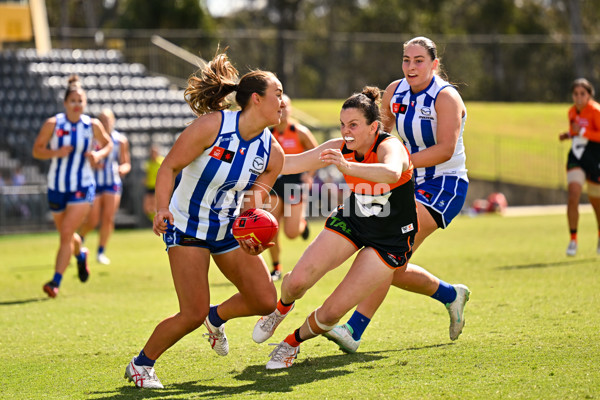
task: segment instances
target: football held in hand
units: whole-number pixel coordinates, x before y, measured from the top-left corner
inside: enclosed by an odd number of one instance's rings
[[[278,224],[276,218],[268,211],[261,209],[248,209],[237,217],[233,225],[232,231],[233,235],[237,240],[242,241],[251,246],[255,246],[260,244],[265,245],[271,242],[274,238],[278,229]]]

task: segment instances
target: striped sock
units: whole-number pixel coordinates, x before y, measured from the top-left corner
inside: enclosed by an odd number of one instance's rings
[[[287,304],[283,303],[280,298],[277,304],[277,310],[281,313],[279,314],[284,315],[288,313],[292,307],[294,303],[294,302]]]
[[[288,343],[290,346],[294,347],[298,347],[303,341],[300,337],[299,333],[299,329],[297,329],[291,334],[287,336],[284,340],[284,342]]]

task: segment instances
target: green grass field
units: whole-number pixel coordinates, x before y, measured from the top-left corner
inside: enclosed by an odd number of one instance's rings
[[[435,300],[393,289],[366,332],[358,354],[346,355],[322,337],[303,343],[298,360],[290,370],[268,371],[264,368],[272,347],[253,343],[250,335],[257,318],[233,319],[226,324],[231,350],[227,358],[215,355],[202,335],[204,327],[184,338],[160,358],[155,368],[166,389],[161,391],[139,390],[122,378],[126,364],[138,353],[158,321],[177,311],[177,302],[162,241],[148,230],[116,231],[107,252],[114,262],[108,267],[91,262],[92,275],[85,285],[78,281],[74,264],[66,271],[59,298],[48,300],[40,287],[51,277],[58,238],[55,233],[0,237],[0,399],[211,399],[215,398],[288,399],[596,399],[600,397],[600,329],[598,279],[600,256],[596,255],[596,228],[591,214],[582,214],[580,231],[580,252],[574,259],[563,255],[568,238],[565,215],[518,217],[483,216],[458,218],[447,231],[434,233],[412,259],[447,281],[466,283],[473,292],[466,310],[467,324],[459,341],[451,342],[448,337],[448,317],[444,307]],[[343,265],[312,288],[278,329],[272,341],[277,343],[303,322],[304,318],[324,300],[348,269]],[[219,303],[234,293],[236,289],[213,267],[210,273],[212,303]],[[288,271],[307,244],[297,240],[284,242],[283,267]],[[312,221],[312,237],[320,230],[322,221]],[[96,236],[89,235],[87,246],[95,248]]]
[[[468,114],[464,137],[467,156],[467,166],[470,177],[489,180],[494,180],[550,188],[561,188],[566,187],[565,168],[570,142],[558,142],[558,134],[567,130],[567,116],[568,104],[502,103],[489,103],[471,102],[466,104]],[[339,113],[343,100],[300,100],[293,100],[293,106],[303,114],[309,115],[325,126],[339,126]],[[320,135],[319,140],[325,139]],[[333,133],[338,136],[339,131]]]

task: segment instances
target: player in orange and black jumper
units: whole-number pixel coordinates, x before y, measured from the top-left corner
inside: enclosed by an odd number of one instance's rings
[[[306,195],[304,188],[312,186],[314,172],[310,171],[299,174],[287,175],[280,175],[274,185],[271,194],[272,213],[278,221],[280,228],[283,223],[283,230],[286,237],[293,239],[301,235],[305,241],[309,235],[309,228],[304,211],[304,202]],[[317,141],[308,128],[296,122],[291,120],[291,102],[288,96],[284,95],[285,108],[283,110],[280,124],[272,128],[273,135],[282,147],[285,154],[298,154],[317,146]],[[269,249],[273,265],[271,276],[274,281],[280,279],[282,268],[280,264],[281,247],[277,235],[274,240],[275,245]]]

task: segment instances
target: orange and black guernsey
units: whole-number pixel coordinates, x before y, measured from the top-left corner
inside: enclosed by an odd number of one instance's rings
[[[399,180],[392,184],[375,182],[347,175],[343,175],[351,192],[341,205],[333,212],[326,223],[326,228],[345,236],[359,248],[364,247],[371,247],[375,249],[386,264],[393,268],[399,267],[405,264],[411,256],[415,236],[418,229],[418,220],[414,193],[413,170],[412,162],[409,168],[403,172]],[[341,150],[345,159],[351,162],[368,163],[378,163],[377,150],[379,145],[386,140],[399,140],[386,132],[379,133],[369,151],[361,159],[344,144]]]

